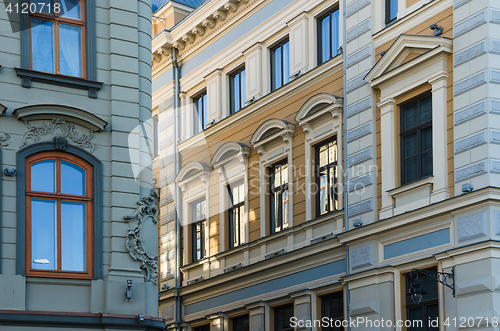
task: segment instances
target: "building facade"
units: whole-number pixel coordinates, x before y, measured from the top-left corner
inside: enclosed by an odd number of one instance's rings
[[[0,1],[0,159],[2,178],[0,230],[0,330],[162,330],[166,324],[158,317],[157,290],[157,191],[152,190],[151,53],[151,2],[130,0],[14,1]]]
[[[188,330],[338,330],[342,319],[357,319],[356,329],[436,330],[498,326],[496,276],[500,211],[498,201],[499,171],[499,59],[500,3],[492,0],[358,0],[338,1],[272,0],[205,1],[179,21],[170,17],[180,5],[170,1],[155,13],[153,47],[153,113],[158,116],[157,137],[158,154],[154,167],[160,191],[160,316],[166,320],[167,327]],[[332,327],[309,321],[328,319]],[[290,326],[290,317],[302,322]],[[346,14],[345,41],[343,18]]]

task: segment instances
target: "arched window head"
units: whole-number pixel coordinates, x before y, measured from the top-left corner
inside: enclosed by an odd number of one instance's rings
[[[25,265],[26,275],[72,278],[93,278],[93,167],[87,162],[71,154],[55,151],[48,151],[34,154],[25,159],[26,180],[25,185],[26,213],[25,235],[26,245]]]

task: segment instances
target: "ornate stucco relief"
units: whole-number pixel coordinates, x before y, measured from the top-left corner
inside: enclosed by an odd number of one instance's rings
[[[59,138],[66,138],[72,141],[78,147],[90,150],[92,154],[98,147],[92,140],[94,136],[94,132],[90,130],[88,134],[81,135],[76,132],[74,124],[66,121],[54,118],[49,125],[43,123],[39,126],[32,126],[28,120],[25,124],[29,131],[24,134],[22,140],[23,144],[20,148],[24,147],[28,144],[28,140],[31,140],[35,143],[40,141],[41,137],[48,135],[52,135]]]
[[[136,211],[131,215],[125,216],[125,219],[129,221],[129,231],[127,235],[126,244],[127,249],[132,258],[136,261],[141,261],[142,263],[141,267],[146,273],[144,277],[146,282],[151,282],[156,285],[157,284],[158,270],[158,257],[148,254],[144,248],[141,238],[141,233],[142,227],[145,222],[150,221],[157,225],[158,219],[158,211],[157,207],[159,196],[156,190],[152,189],[150,195],[143,198],[137,202],[138,206]],[[156,240],[156,238],[151,239]]]

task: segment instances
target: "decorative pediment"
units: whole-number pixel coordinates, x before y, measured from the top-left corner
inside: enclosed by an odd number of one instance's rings
[[[375,87],[384,81],[393,77],[401,73],[417,66],[439,54],[446,53],[452,54],[453,48],[453,41],[449,38],[438,36],[426,36],[402,34],[396,40],[368,73],[364,79],[370,83],[372,87]]]
[[[200,178],[202,181],[207,179],[212,170],[212,167],[206,163],[194,161],[190,161],[183,166],[176,177],[175,181],[180,185],[188,182],[197,178]]]
[[[295,126],[291,123],[287,121],[279,119],[270,119],[267,120],[259,126],[250,139],[250,143],[254,145],[257,144],[261,145],[261,144],[273,139],[279,136],[292,136]]]
[[[14,111],[14,115],[20,120],[26,122],[34,120],[50,120],[56,118],[78,124],[89,129],[90,130],[96,132],[101,131],[109,124],[104,120],[93,114],[85,110],[67,106],[46,104],[41,104],[39,105],[31,105],[18,108]]]
[[[242,143],[236,142],[225,142],[218,148],[211,159],[211,163],[216,167],[221,165],[232,160],[233,158],[237,158],[241,161],[248,157],[250,151],[249,147]]]
[[[304,103],[295,116],[295,120],[299,122],[304,119],[308,117],[315,117],[320,116],[327,112],[332,113],[332,116],[339,116],[339,112],[342,108],[343,104],[343,98],[338,97],[332,94],[326,93],[319,93],[309,98],[305,103]]]

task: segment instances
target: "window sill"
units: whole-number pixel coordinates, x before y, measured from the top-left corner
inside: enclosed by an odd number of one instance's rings
[[[28,88],[32,88],[32,81],[34,81],[77,89],[88,90],[89,98],[97,99],[97,93],[102,87],[103,83],[84,79],[76,77],[67,76],[59,75],[37,71],[26,69],[19,68],[15,68],[17,74],[22,80],[22,87]]]
[[[424,177],[424,178],[417,181],[412,182],[387,191],[391,196],[396,197],[402,194],[410,191],[416,189],[420,188],[424,186],[432,186],[433,182],[433,176],[427,176],[429,177]]]

